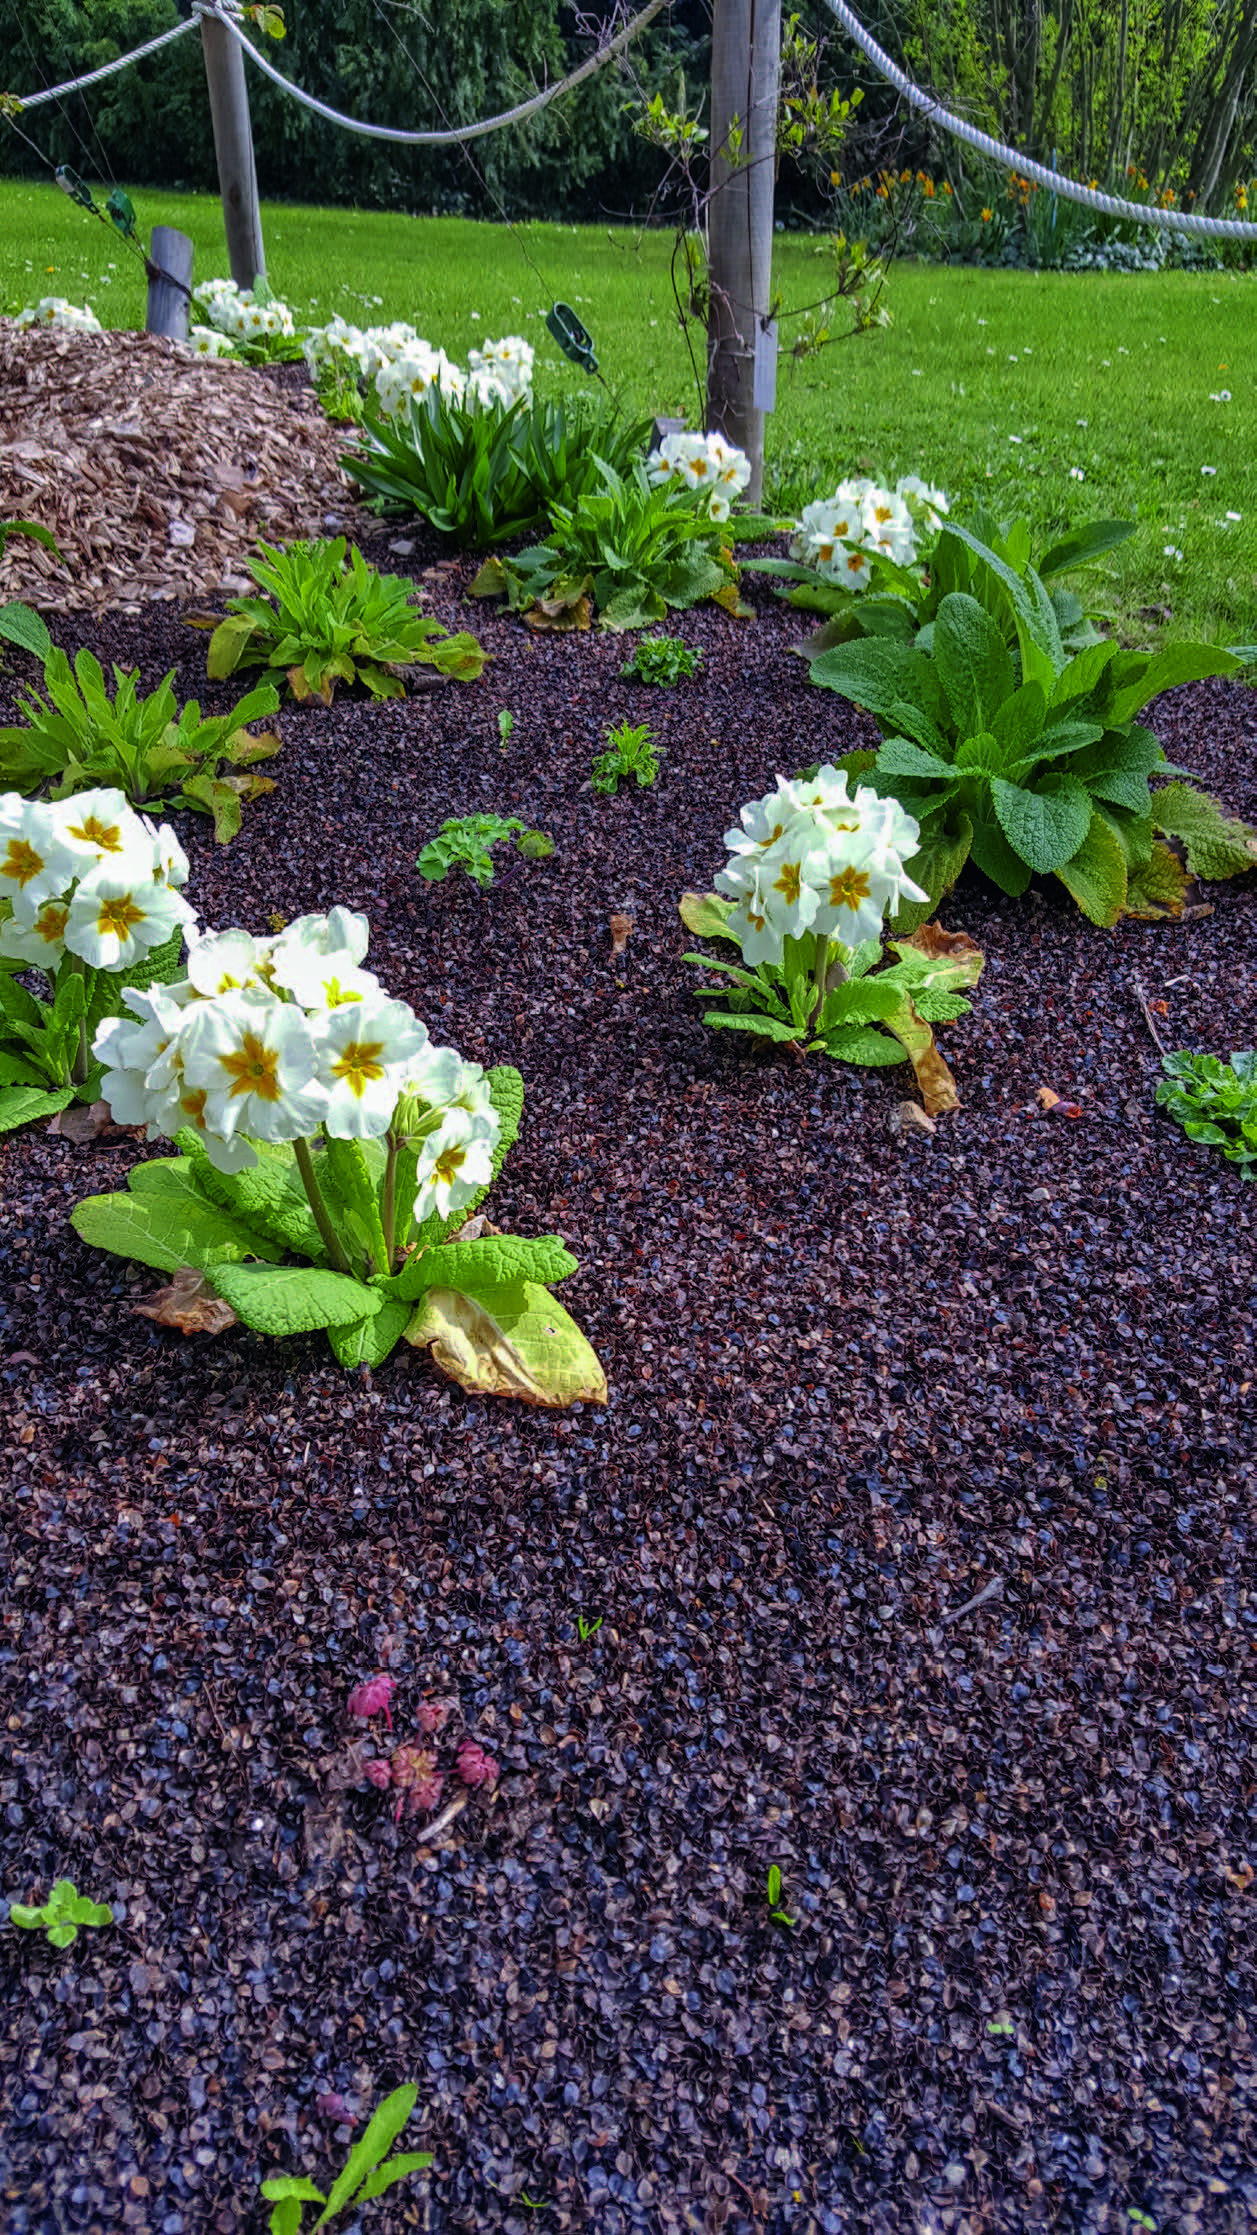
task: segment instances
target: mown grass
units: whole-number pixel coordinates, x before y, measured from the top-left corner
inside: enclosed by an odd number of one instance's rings
[[[1257,413],[1250,367],[1257,275],[1228,273],[1039,274],[903,264],[891,270],[892,327],[783,364],[769,436],[768,498],[793,511],[850,472],[919,473],[945,487],[961,511],[981,501],[1002,518],[1025,512],[1042,543],[1090,517],[1129,517],[1139,532],[1108,563],[1103,595],[1118,627],[1139,641],[1195,632],[1230,642],[1257,641]],[[301,318],[322,321],[337,311],[362,323],[405,316],[457,358],[486,335],[519,330],[537,344],[540,377],[566,386],[581,379],[544,335],[543,314],[556,295],[573,304],[594,336],[605,377],[634,408],[695,414],[695,392],[668,282],[670,236],[538,223],[511,229],[467,221],[267,205],[263,221],[272,283]],[[0,183],[0,304],[12,311],[48,292],[91,303],[106,325],[142,326],[146,286],[140,263],[114,235],[50,187]],[[135,192],[142,230],[173,223],[193,237],[199,278],[226,271],[220,208],[213,197]],[[787,308],[824,292],[825,246],[798,235],[780,236],[775,274]]]

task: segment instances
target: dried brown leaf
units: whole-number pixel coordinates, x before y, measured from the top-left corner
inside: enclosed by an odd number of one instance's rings
[[[230,1306],[207,1287],[202,1271],[189,1267],[179,1267],[170,1282],[132,1307],[134,1312],[187,1335],[202,1333],[217,1334],[236,1324],[236,1315]]]

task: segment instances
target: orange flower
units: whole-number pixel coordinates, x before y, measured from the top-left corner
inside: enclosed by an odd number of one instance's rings
[[[981,212],[981,222],[986,223],[992,221],[994,213],[992,209],[984,207]]]

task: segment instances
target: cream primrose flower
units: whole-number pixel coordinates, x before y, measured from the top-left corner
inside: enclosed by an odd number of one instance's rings
[[[197,324],[192,327],[188,336],[188,345],[193,355],[205,359],[217,361],[229,358],[235,354],[231,337],[211,326]]]
[[[152,844],[152,866],[154,878],[180,890],[186,883],[190,874],[189,860],[172,826],[164,822],[156,827],[147,816],[138,816],[138,820]]]
[[[801,807],[799,790],[795,783],[778,775],[776,790],[759,800],[747,804],[740,811],[741,830],[735,827],[724,834],[724,843],[728,851],[735,855],[757,854],[781,838]]]
[[[63,895],[83,866],[82,860],[63,837],[55,810],[42,802],[25,800],[17,791],[0,795],[0,898],[7,898],[16,906],[20,900],[33,914],[45,900]]]
[[[784,959],[784,938],[777,925],[770,921],[762,905],[757,881],[753,880],[750,889],[741,893],[728,920],[728,929],[738,939],[744,963],[751,968],[766,965],[780,967]],[[722,878],[719,874],[715,882],[719,886]],[[726,890],[730,882],[726,876]]]
[[[201,1002],[191,1009],[179,1040],[186,1086],[205,1090],[203,1123],[207,1132],[229,1138],[239,1134],[265,1140],[289,1140],[313,1134],[325,1114],[328,1098],[316,1079],[319,1058],[308,1020],[300,1010],[254,987]]]
[[[338,905],[327,915],[307,915],[295,920],[274,940],[268,974],[305,1009],[325,1010],[380,995],[379,979],[358,967],[369,943],[370,931],[367,917]]]
[[[749,483],[751,468],[748,456],[717,433],[708,433],[706,440],[708,453],[715,479],[728,498],[740,493]]]
[[[867,542],[870,546],[900,564],[909,564],[915,555],[916,546],[914,521],[907,505],[902,498],[888,491],[875,489],[866,496],[862,508],[862,518]]]
[[[434,1214],[446,1219],[470,1201],[492,1179],[494,1137],[469,1110],[457,1104],[442,1113],[441,1122],[419,1145],[413,1218],[418,1225]]]
[[[374,995],[329,1009],[309,1020],[317,1053],[318,1080],[327,1097],[323,1123],[328,1135],[338,1138],[381,1138],[389,1129],[408,1068],[429,1044],[427,1030],[406,1003]]]
[[[103,861],[80,880],[72,897],[64,933],[67,949],[94,967],[110,971],[129,970],[152,949],[163,944],[194,917],[192,908],[169,886],[155,881],[147,868],[125,860],[117,865]]]
[[[219,1171],[230,1174],[256,1165],[256,1152],[242,1135],[229,1139],[206,1126],[207,1089],[190,1087],[184,1075],[182,1046],[188,1007],[197,998],[187,980],[171,986],[124,989],[122,998],[134,1014],[105,1020],[95,1035],[94,1052],[105,1068],[101,1091],[119,1122],[146,1125],[148,1139],[173,1138],[185,1126],[197,1133],[207,1156]]]
[[[926,526],[935,531],[941,529],[943,516],[949,513],[949,500],[944,492],[927,484],[919,476],[907,475],[897,480],[895,494],[907,502],[914,516],[922,518]]]

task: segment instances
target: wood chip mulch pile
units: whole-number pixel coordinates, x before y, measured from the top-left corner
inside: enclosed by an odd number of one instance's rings
[[[206,361],[168,339],[125,331],[88,335],[19,330],[0,320],[0,516],[37,520],[55,533],[64,563],[32,539],[13,536],[0,563],[0,596],[24,598],[38,607],[98,611],[112,606],[137,615],[154,602],[189,601],[249,589],[243,563],[259,536],[279,540],[353,530],[360,520],[339,462],[346,434],[326,420],[307,387],[264,379],[245,365]]]

